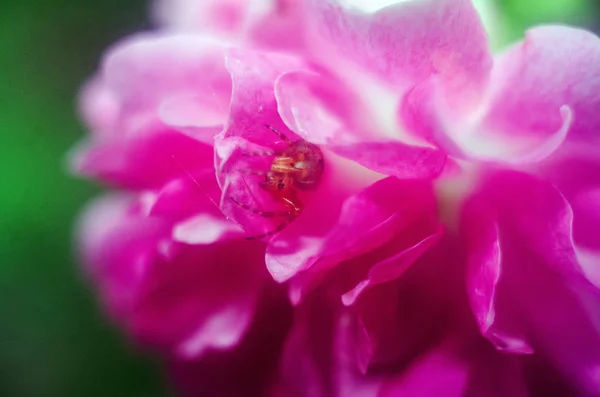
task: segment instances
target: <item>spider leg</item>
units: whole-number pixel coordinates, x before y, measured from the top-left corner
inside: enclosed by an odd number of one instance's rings
[[[233,202],[242,208],[258,215],[268,218],[293,215],[294,211],[293,210],[277,211],[266,211],[258,210],[247,205],[242,203],[233,197],[229,197]]]
[[[241,155],[247,157],[259,157],[274,156],[278,154],[274,151],[268,150],[266,151],[244,152],[241,152]]]
[[[288,144],[291,144],[292,142],[287,136],[282,133],[271,126],[267,124],[264,125],[280,137],[281,140]]]
[[[244,238],[247,240],[254,240],[261,239],[272,236],[281,231],[291,223],[295,219],[299,216],[302,210],[302,206],[300,201],[298,197],[294,193],[290,193],[290,195],[285,197],[280,198],[285,202],[287,206],[291,207],[288,218],[278,225],[272,230],[259,235],[252,236]]]
[[[229,170],[240,174],[249,175],[266,175],[269,173],[266,171],[249,169],[245,168],[247,169],[235,169]]]

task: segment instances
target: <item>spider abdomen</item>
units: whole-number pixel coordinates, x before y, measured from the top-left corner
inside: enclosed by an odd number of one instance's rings
[[[324,165],[322,152],[316,145],[309,143],[303,140],[299,140],[292,143],[286,152],[285,155],[293,159],[293,178],[295,187],[301,190],[313,190],[320,184]]]

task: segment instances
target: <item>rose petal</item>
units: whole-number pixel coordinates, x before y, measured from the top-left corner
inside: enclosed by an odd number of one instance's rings
[[[600,128],[600,116],[597,111],[600,104],[600,70],[597,66],[600,62],[600,39],[592,33],[577,29],[559,26],[545,26],[527,30],[525,41],[512,47],[496,60],[492,76],[489,101],[486,105],[487,113],[480,125],[484,131],[489,131],[511,140],[517,139],[525,134],[532,138],[546,137],[561,128],[565,122],[560,110],[565,106],[570,108],[573,114],[573,122],[567,139],[568,143],[598,142],[597,132]]]
[[[328,0],[312,0],[310,4],[309,20],[312,24],[309,43],[315,56],[334,70],[338,70],[342,60],[349,60],[363,71],[376,76],[394,87],[398,91],[404,91],[414,85],[433,76],[438,83],[442,96],[447,97],[452,93],[454,107],[458,108],[471,103],[484,86],[491,68],[491,56],[489,52],[485,30],[471,1],[457,0],[404,1],[380,9],[371,13],[366,13],[340,5],[340,1]]]
[[[87,261],[90,265],[90,275],[97,284],[111,314],[140,342],[186,357],[198,357],[208,350],[232,348],[239,342],[252,322],[259,294],[268,279],[264,266],[264,244],[233,239],[215,241],[209,245],[189,246],[170,242],[171,224],[155,217],[141,216],[134,206],[110,201],[94,208],[88,218],[94,222],[84,222],[82,233]],[[220,227],[222,220],[206,217],[204,227],[208,229]],[[95,221],[98,214],[106,217],[106,224],[98,226]]]
[[[123,138],[85,142],[74,149],[70,154],[69,162],[71,170],[76,173],[95,177],[112,184],[140,189],[158,188],[168,181],[185,173],[186,166],[191,165],[196,169],[213,169],[213,157],[212,148],[194,139],[188,137],[178,132],[167,130],[163,127],[151,126],[138,135],[130,138]]]
[[[89,128],[92,134],[110,135],[115,133],[115,126],[118,119],[119,111],[119,104],[118,99],[115,94],[102,80],[99,76],[95,76],[86,83],[81,90],[79,97],[79,109],[82,116]]]
[[[550,359],[564,374],[594,396],[599,389],[597,370],[600,359],[600,350],[594,348],[600,341],[599,313],[591,308],[600,304],[600,293],[587,279],[578,262],[571,235],[572,212],[564,197],[550,184],[517,172],[498,172],[488,177],[474,200],[465,210],[470,222],[464,225],[471,248],[471,266],[475,266],[471,290],[472,302],[484,334],[494,342],[496,337],[510,344],[515,340],[524,343]],[[478,216],[480,220],[479,227],[473,227]],[[482,207],[477,201],[489,203]],[[488,226],[495,219],[496,226]],[[486,234],[483,239],[476,236]]]
[[[171,30],[197,32],[217,37],[221,39],[260,47],[291,50],[302,48],[304,41],[301,2],[293,0],[163,0],[154,1],[153,13],[154,19],[158,24]]]
[[[215,174],[210,170],[201,170],[197,172],[188,171],[184,164],[180,164],[185,172],[185,175],[166,184],[154,197],[147,210],[148,215],[162,217],[176,221],[193,216],[199,213],[223,217],[219,210],[218,204],[218,200],[220,193],[219,188],[216,182]]]
[[[597,197],[600,186],[600,162],[595,151],[595,145],[589,145],[588,149],[583,152],[566,150],[561,155],[551,159],[536,167],[532,171],[541,177],[552,182],[568,200],[573,212],[573,238],[576,244],[581,248],[595,250],[600,249],[600,236],[594,232],[600,220],[597,216],[600,212],[599,203]]]
[[[292,314],[283,289],[271,284],[261,295],[259,305],[252,325],[236,349],[208,353],[200,360],[191,360],[172,359],[169,367],[172,379],[180,392],[187,396],[214,396],[231,397],[264,396],[272,380],[281,351],[281,347],[290,327],[292,319]]]
[[[403,181],[390,177],[376,182],[364,189],[346,198],[334,222],[319,237],[306,242],[304,247],[295,242],[292,235],[284,232],[268,246],[266,261],[271,274],[285,277],[278,280],[282,281],[300,271],[291,284],[291,294],[293,301],[297,302],[337,265],[349,259],[356,258],[356,263],[344,265],[345,269],[339,269],[345,273],[349,284],[348,289],[355,287],[361,280],[366,279],[370,268],[380,263],[381,268],[397,265],[390,258],[410,247],[433,232],[436,228],[433,214],[435,210],[431,187],[425,183]],[[289,252],[289,247],[294,247],[295,251]],[[389,265],[385,265],[385,260],[390,260]]]
[[[595,110],[600,106],[600,72],[596,66],[600,60],[600,40],[593,34],[577,29],[555,26],[533,28],[527,32],[525,41],[510,48],[496,59],[486,99],[478,110],[480,120],[474,122],[473,129],[446,127],[451,130],[472,130],[456,137],[465,151],[476,157],[483,156],[515,162],[536,162],[553,153],[566,138],[567,146],[580,146],[586,142],[598,142],[595,133],[600,127],[600,118]],[[548,69],[540,65],[552,65]]]
[[[215,138],[216,166],[219,183],[222,189],[221,209],[226,216],[239,224],[251,235],[260,235],[276,228],[276,224],[285,218],[265,217],[255,213],[261,211],[284,211],[290,209],[266,191],[260,188],[260,182],[264,181],[264,174],[269,171],[275,151],[284,147],[286,143],[279,135],[285,135],[285,139],[296,140],[292,133],[284,127],[277,112],[277,107],[273,91],[274,82],[278,76],[288,70],[301,67],[301,62],[296,58],[284,55],[256,52],[238,49],[230,52],[227,58],[227,67],[233,79],[233,90],[229,122],[225,130]],[[255,209],[253,211],[236,204],[236,202]]]
[[[330,236],[336,240],[336,245],[343,242],[337,239],[349,234],[348,224],[341,214],[344,201],[380,178],[380,174],[375,174],[348,160],[336,156],[325,151],[325,167],[319,187],[304,204],[302,214],[283,230],[272,238],[267,250],[266,261],[269,271],[277,281],[284,282],[300,271],[306,269],[319,260],[320,255],[328,250],[327,242]],[[332,265],[336,260],[332,257],[325,261]],[[348,248],[357,240],[354,236],[348,244]],[[359,214],[353,214],[353,219],[359,218]],[[324,263],[322,268],[327,270],[328,266]],[[378,216],[375,222],[383,220]],[[339,230],[332,234],[334,227]],[[347,210],[353,212],[352,205]],[[347,177],[354,174],[354,178]],[[314,284],[310,281],[305,284]]]
[[[77,148],[71,157],[72,168],[77,172],[101,178],[112,183],[135,188],[155,188],[183,172],[178,162],[200,166],[212,161],[212,153],[208,153],[209,148],[200,142],[212,144],[213,135],[220,131],[226,120],[231,90],[231,81],[224,64],[223,46],[194,35],[176,35],[142,34],[117,44],[105,57],[102,72],[82,94],[82,106],[92,127],[100,129],[89,142]],[[193,136],[194,140],[179,134],[178,130]],[[192,118],[190,107],[195,112]]]
[[[432,247],[439,241],[443,234],[444,229],[440,226],[436,231],[414,245],[392,256],[374,264],[369,271],[368,278],[359,282],[354,289],[342,295],[342,302],[347,306],[352,305],[363,292],[373,285],[391,281],[399,277],[425,252]]]
[[[446,163],[446,156],[443,152],[433,148],[411,146],[395,141],[390,141],[386,142],[365,142],[343,146],[333,145],[328,147],[337,154],[353,160],[366,167],[374,171],[393,176],[402,179],[433,179],[440,175]]]
[[[399,377],[387,383],[380,395],[387,397],[392,397],[420,395],[427,396],[441,395],[451,397],[459,397],[465,395],[468,389],[469,379],[469,364],[450,348],[443,346],[437,349],[433,349],[415,363]]]
[[[462,279],[463,257],[456,246],[456,241],[449,235],[445,235],[435,246],[430,248],[406,269],[401,269],[403,273],[392,275],[396,278],[382,283],[369,281],[371,285],[363,290],[350,308],[356,314],[357,323],[355,340],[353,344],[358,366],[363,372],[393,366],[404,366],[423,353],[455,323],[468,322],[463,293],[464,288]]]
[[[391,139],[383,134],[383,128],[379,129],[375,117],[371,117],[366,107],[361,104],[360,98],[341,83],[336,81],[333,77],[300,71],[287,73],[281,76],[276,82],[275,89],[280,114],[287,125],[305,139],[328,149],[339,155],[350,159],[374,171],[404,179],[432,179],[439,175],[446,162],[446,154],[434,148],[414,146]]]
[[[106,196],[91,203],[83,214],[78,229],[82,258],[86,266],[85,270],[88,276],[95,282],[110,315],[120,321],[127,321],[131,309],[154,257],[158,255],[157,250],[159,243],[165,236],[165,223],[159,220],[136,216],[136,201],[132,196],[122,196]]]
[[[184,34],[174,35],[147,34],[135,36],[115,46],[104,58],[103,69],[104,83],[111,88],[120,101],[122,124],[126,131],[132,129],[148,120],[155,119],[161,106],[168,106],[168,101],[196,100],[201,102],[202,106],[197,106],[196,110],[205,113],[196,115],[195,120],[201,121],[205,117],[207,121],[195,126],[212,126],[223,125],[226,120],[231,92],[231,80],[224,66],[224,46],[201,36]]]
[[[436,88],[433,84],[423,84],[409,94],[404,101],[401,116],[410,129],[436,143],[452,155],[478,160],[487,160],[517,164],[536,163],[558,151],[563,154],[572,148],[585,149],[588,142],[598,142],[595,133],[600,127],[600,119],[595,111],[600,104],[600,82],[600,73],[595,66],[600,62],[600,40],[593,34],[577,29],[555,26],[533,28],[528,31],[524,42],[515,45],[497,57],[486,94],[477,105],[458,113],[434,92]],[[546,69],[540,65],[553,65]]]
[[[197,31],[216,34],[225,37],[238,35],[242,30],[242,26],[251,3],[250,0],[157,0],[153,2],[152,14],[156,22],[160,25],[166,26],[173,29]]]

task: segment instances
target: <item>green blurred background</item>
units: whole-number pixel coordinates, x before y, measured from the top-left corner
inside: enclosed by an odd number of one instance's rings
[[[137,30],[148,28],[146,0],[51,1],[1,0],[0,15],[0,397],[91,397],[95,396],[138,397],[166,396],[168,393],[157,365],[148,357],[133,350],[120,333],[105,321],[79,271],[73,255],[72,228],[79,211],[86,201],[100,192],[92,183],[74,178],[65,171],[64,158],[66,151],[83,136],[84,130],[75,113],[75,96],[80,85],[95,69],[103,50],[117,39]],[[560,22],[593,28],[598,21],[598,0],[503,0],[496,4],[501,12],[494,36],[494,44],[497,48],[521,36],[524,28],[536,23]]]

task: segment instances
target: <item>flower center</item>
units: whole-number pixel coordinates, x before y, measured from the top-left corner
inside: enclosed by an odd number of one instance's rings
[[[434,186],[440,219],[450,230],[458,230],[460,212],[465,198],[469,196],[476,184],[480,173],[480,168],[475,164],[461,160],[449,159],[450,163],[442,176],[434,182]]]

